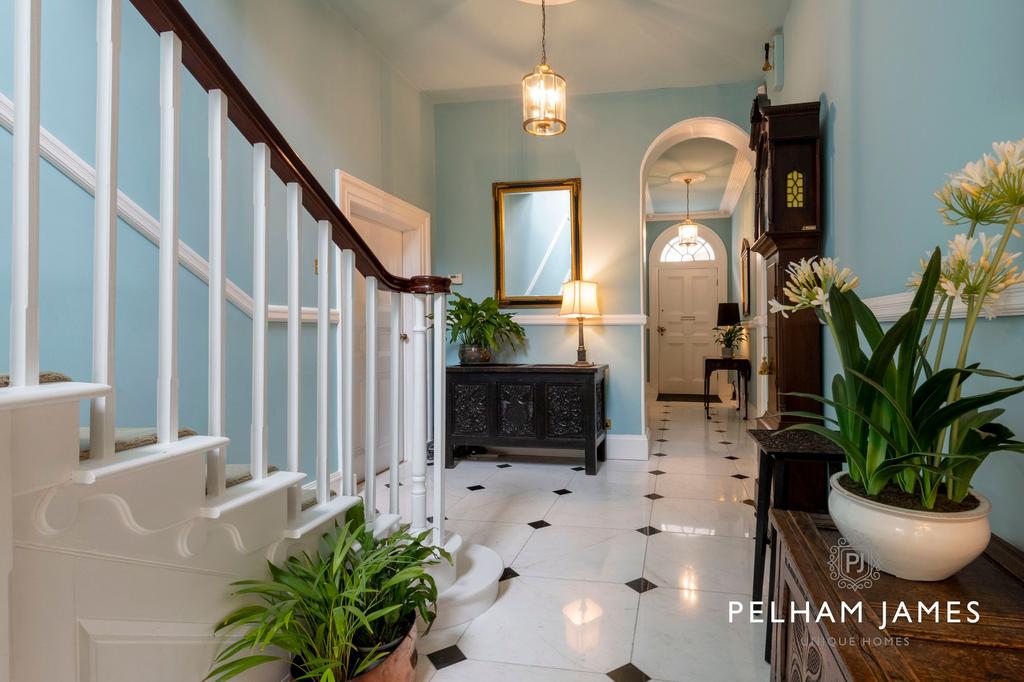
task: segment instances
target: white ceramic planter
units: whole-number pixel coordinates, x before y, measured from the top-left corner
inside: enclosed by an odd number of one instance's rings
[[[860,497],[844,489],[837,481],[847,472],[838,472],[830,480],[829,512],[839,532],[853,546],[862,552],[862,557],[882,571],[904,579],[919,581],[938,581],[952,576],[979,556],[988,545],[991,533],[988,517],[992,506],[987,498],[972,490],[981,503],[977,508],[966,512],[948,513],[905,510]]]

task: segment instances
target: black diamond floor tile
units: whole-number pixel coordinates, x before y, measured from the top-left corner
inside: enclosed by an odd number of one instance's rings
[[[668,442],[667,439],[657,439],[656,443],[657,442],[661,443]]]
[[[750,477],[747,476],[742,474],[736,474],[731,476],[734,478],[740,480],[744,480]]]
[[[572,470],[575,471],[584,471],[585,469],[585,467],[581,466],[575,466],[577,467],[572,467]]]
[[[513,578],[520,576],[515,570],[510,567],[506,567],[499,578],[499,582]]]
[[[719,444],[731,445],[733,443],[729,441],[719,441]]]
[[[636,531],[646,536],[654,535],[663,531],[652,526],[646,527],[638,528]]]
[[[481,485],[477,484],[478,485],[467,486],[467,490],[474,491],[482,490],[486,488],[485,487]]]
[[[742,503],[752,507],[756,506],[755,505],[755,503],[753,499],[746,499],[742,501]]]
[[[571,494],[572,490],[564,489],[565,488],[553,491],[556,494],[561,496],[562,495]]]
[[[641,577],[626,583],[625,584],[639,593],[643,593],[657,588],[658,586],[645,578]]]
[[[667,453],[659,452],[657,453],[652,453],[652,456],[661,457],[667,456]]]
[[[655,469],[656,470],[651,470],[649,473],[653,475],[661,475],[666,473],[667,472],[661,470]]]
[[[545,528],[550,526],[551,524],[543,520],[539,520],[532,522],[528,523],[528,525],[536,529],[540,529]]]
[[[655,493],[651,493],[644,496],[644,497],[648,499],[655,500],[661,499],[665,496]]]
[[[606,674],[614,682],[647,682],[652,679],[631,663],[628,663]]]
[[[499,464],[498,463],[497,468],[509,468],[513,465],[506,463],[502,463],[504,464]]]
[[[738,460],[739,458],[735,456],[731,455],[723,457],[728,460]]]
[[[453,645],[426,655],[435,669],[439,670],[462,661],[466,660],[466,657],[457,646]]]

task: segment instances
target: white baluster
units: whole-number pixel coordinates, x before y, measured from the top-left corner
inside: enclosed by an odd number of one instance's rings
[[[297,183],[288,183],[287,188],[286,212],[287,252],[288,263],[287,270],[287,394],[286,401],[287,423],[287,470],[295,472],[300,470],[300,428],[301,318],[300,283],[300,225],[302,206],[302,189]],[[293,517],[301,511],[301,485],[291,487],[288,494],[290,515]]]
[[[328,467],[328,388],[330,312],[329,302],[331,224],[327,221],[318,222],[317,266],[317,395],[316,418],[317,425],[316,454],[317,500],[318,504],[326,504],[330,499],[329,495],[330,473]]]
[[[446,430],[445,418],[446,364],[446,340],[445,336],[447,308],[447,296],[443,292],[433,296],[433,365],[432,370],[433,384],[433,449],[434,455],[433,518],[433,544],[440,547],[444,541],[445,525],[444,482],[446,444],[445,440]]]
[[[426,510],[427,403],[427,345],[426,304],[425,295],[413,295],[413,351],[413,380],[412,385],[414,410],[410,450],[411,454],[411,529],[415,534],[427,529]]]
[[[391,447],[389,473],[389,513],[400,514],[400,477],[399,472],[402,448],[402,385],[401,366],[402,334],[401,325],[403,296],[397,292],[391,292],[390,337],[390,381],[389,410],[391,415],[390,426],[390,437]]]
[[[113,386],[115,382],[115,321],[116,299],[118,102],[119,82],[120,15],[121,5],[120,0],[99,0],[97,7],[97,91],[96,114],[96,184],[94,218],[92,375],[93,382]],[[93,460],[109,457],[114,454],[115,397],[112,393],[92,400],[90,408],[90,456]]]
[[[365,419],[364,452],[365,471],[364,486],[364,510],[367,524],[371,525],[376,517],[375,492],[377,425],[377,297],[378,286],[376,277],[365,277],[365,346],[364,415]]]
[[[39,377],[39,164],[40,0],[17,0],[15,4],[13,32],[14,44],[13,203],[11,270],[12,281],[11,300],[11,338],[10,357],[11,383],[15,386],[36,385]]]
[[[210,265],[209,296],[208,399],[208,431],[211,436],[225,436],[225,355],[226,343],[225,320],[226,282],[226,209],[225,204],[227,137],[227,98],[221,90],[211,90],[208,97],[209,217],[209,261]],[[226,447],[207,454],[207,493],[215,497],[224,491],[225,481]]]
[[[350,496],[355,494],[356,476],[353,465],[353,438],[354,430],[353,407],[354,305],[355,258],[352,250],[341,251],[339,273],[341,292],[339,299],[340,317],[340,363],[341,382],[340,411],[341,449],[340,453],[342,481],[342,494]]]
[[[158,438],[161,443],[176,441],[178,437],[178,387],[177,354],[178,303],[177,296],[179,237],[179,118],[181,55],[181,42],[173,32],[165,32],[161,34],[160,67],[160,234],[159,257],[158,366],[157,425]]]
[[[252,416],[251,439],[251,473],[254,480],[262,480],[267,475],[267,436],[265,428],[266,412],[266,344],[268,317],[267,286],[267,247],[268,239],[267,216],[269,196],[270,153],[266,144],[258,143],[254,145],[253,184],[254,226],[253,263],[253,322],[252,345]]]

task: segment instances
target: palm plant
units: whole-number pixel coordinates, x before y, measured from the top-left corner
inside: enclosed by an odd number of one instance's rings
[[[326,550],[290,557],[280,566],[269,563],[270,579],[236,581],[236,595],[257,600],[231,612],[216,628],[216,632],[242,632],[237,640],[224,647],[206,679],[221,682],[232,678],[249,669],[275,660],[291,661],[294,679],[339,682],[350,680],[378,664],[412,628],[418,615],[430,628],[438,591],[426,567],[450,556],[444,551],[426,543],[430,531],[414,536],[404,530],[382,539],[375,539],[359,511],[347,523],[324,536]]]
[[[746,340],[747,336],[745,329],[740,325],[736,324],[725,327],[715,327],[714,341],[725,349],[734,349],[738,347],[740,343]]]
[[[988,370],[967,361],[970,344],[980,315],[993,315],[992,302],[1006,289],[1024,281],[1014,261],[1020,254],[1006,253],[1007,244],[1017,231],[1024,207],[1024,140],[993,145],[996,155],[969,165],[937,193],[948,223],[969,222],[969,232],[950,240],[946,258],[936,248],[911,282],[917,289],[910,309],[886,331],[853,290],[859,281],[832,259],[805,261],[789,266],[789,280],[784,290],[789,303],[771,302],[772,313],[812,308],[831,331],[844,371],[833,378],[831,398],[795,393],[834,408],[834,418],[799,411],[790,414],[815,421],[789,427],[815,432],[831,440],[845,452],[851,479],[863,485],[868,496],[877,496],[890,482],[917,496],[924,509],[933,509],[943,485],[948,499],[961,503],[969,494],[971,478],[989,454],[998,451],[1024,452],[1024,445],[1009,428],[997,421],[1006,411],[993,405],[1024,391],[1024,378]],[[967,306],[965,327],[954,365],[941,368],[954,302],[959,300]],[[963,387],[976,376],[1007,382],[1008,386],[976,395],[963,395]],[[975,233],[978,225],[1002,223],[1002,235],[991,239]],[[975,261],[972,254],[975,244],[981,244],[982,255]]]
[[[453,293],[453,299],[447,315],[451,343],[487,347],[497,349],[506,344],[513,345],[525,343],[526,336],[523,327],[514,321],[512,314],[500,312],[497,301],[491,296],[479,303],[457,293]]]

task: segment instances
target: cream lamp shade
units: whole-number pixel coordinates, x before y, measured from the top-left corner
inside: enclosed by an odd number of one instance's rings
[[[563,284],[560,315],[580,319],[591,318],[600,316],[600,312],[597,299],[597,284],[591,281],[573,280]]]

